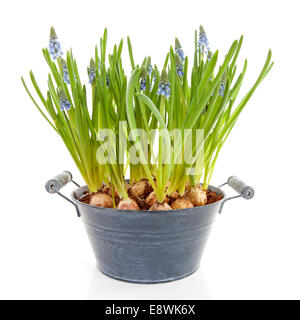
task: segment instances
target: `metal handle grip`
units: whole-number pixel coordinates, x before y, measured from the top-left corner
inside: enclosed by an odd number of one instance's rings
[[[237,177],[235,176],[230,176],[226,182],[220,186],[218,187],[220,188],[225,185],[227,184],[235,190],[238,194],[238,195],[227,198],[225,198],[221,204],[219,209],[219,213],[221,213],[223,209],[224,204],[229,200],[235,199],[241,197],[243,197],[245,199],[250,199],[254,197],[255,192],[253,188],[249,186]]]
[[[72,174],[68,171],[63,171],[62,173],[47,181],[45,185],[46,191],[52,194],[55,193],[59,195],[66,200],[75,206],[78,218],[79,216],[80,218],[80,213],[77,204],[61,193],[58,191],[70,182],[73,182],[76,186],[80,187],[80,185],[75,182],[72,178]]]
[[[45,187],[48,193],[55,193],[57,192],[66,185],[70,182],[72,181],[72,175],[69,171],[65,171],[51,179],[46,182]]]
[[[227,183],[232,188],[245,199],[250,199],[254,197],[255,192],[253,188],[249,186],[237,177],[236,176],[232,176],[228,178]]]

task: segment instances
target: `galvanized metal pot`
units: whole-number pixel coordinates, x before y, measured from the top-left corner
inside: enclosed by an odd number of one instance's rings
[[[57,193],[70,202],[76,207],[77,213],[82,219],[89,237],[96,258],[98,270],[113,278],[125,281],[139,283],[158,283],[171,281],[186,277],[197,270],[211,229],[218,212],[221,212],[224,202],[230,199],[238,197],[249,199],[254,196],[254,190],[236,177],[230,177],[224,185],[228,183],[240,194],[230,198],[226,198],[225,193],[219,188],[209,186],[210,190],[223,196],[223,200],[204,206],[180,210],[162,211],[136,211],[111,209],[92,206],[79,201],[88,187],[80,187],[72,193],[72,201],[58,191],[66,184],[72,180],[72,175],[66,171],[46,183],[46,190],[51,193]]]

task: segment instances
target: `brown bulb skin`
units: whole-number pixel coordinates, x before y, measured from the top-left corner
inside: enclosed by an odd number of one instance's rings
[[[111,197],[109,195],[101,193],[96,193],[92,195],[90,199],[90,205],[101,207],[109,208],[113,208],[113,201]]]
[[[206,191],[202,190],[201,187],[197,186],[198,187],[192,187],[190,191],[187,195],[187,196],[191,202],[192,202],[194,206],[204,206],[207,202]]]
[[[174,201],[171,205],[172,209],[182,209],[193,208],[194,206],[192,202],[188,199],[184,198],[178,198],[178,199]]]
[[[148,206],[151,207],[156,201],[157,203],[157,197],[154,191],[152,191],[148,196],[145,201]],[[165,202],[167,202],[168,204],[169,200],[168,197],[165,197]]]
[[[172,210],[172,209],[166,202],[162,203],[155,202],[149,209],[149,210],[158,211]]]
[[[117,208],[123,210],[140,210],[140,209],[136,201],[132,199],[122,199],[119,203]]]
[[[141,180],[133,185],[131,189],[131,195],[133,198],[140,199],[144,199],[149,195],[152,190],[152,188],[149,182],[145,180]]]

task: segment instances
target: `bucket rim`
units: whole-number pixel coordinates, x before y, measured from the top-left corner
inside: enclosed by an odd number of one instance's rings
[[[93,208],[98,209],[102,212],[111,212],[124,214],[125,212],[129,214],[145,215],[145,214],[149,215],[170,214],[183,214],[191,212],[193,212],[196,210],[202,209],[219,205],[220,204],[227,199],[225,192],[221,189],[217,187],[210,185],[209,184],[208,189],[214,192],[219,192],[217,193],[222,194],[223,198],[213,203],[202,206],[195,207],[182,209],[162,210],[128,210],[113,208],[108,208],[95,206],[79,201],[76,197],[76,192],[82,192],[89,189],[86,185],[80,187],[76,189],[71,193],[71,197],[73,201],[74,201],[76,205],[85,206],[89,208]]]

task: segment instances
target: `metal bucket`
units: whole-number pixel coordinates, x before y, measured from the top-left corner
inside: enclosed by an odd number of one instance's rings
[[[183,278],[195,272],[199,267],[201,258],[211,229],[218,212],[221,212],[224,202],[232,198],[241,197],[248,199],[254,197],[254,190],[235,177],[230,177],[227,182],[231,186],[240,194],[230,198],[226,198],[225,193],[219,188],[211,186],[208,189],[224,197],[217,202],[208,205],[180,210],[160,211],[138,211],[111,209],[92,206],[79,201],[88,187],[81,187],[72,192],[72,201],[60,193],[59,189],[73,179],[69,172],[63,172],[62,174],[46,182],[46,190],[51,193],[57,193],[75,205],[78,215],[82,218],[96,258],[98,270],[113,278],[125,281],[139,283],[158,283],[171,281]]]

